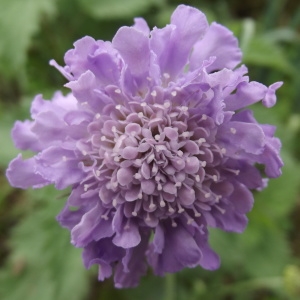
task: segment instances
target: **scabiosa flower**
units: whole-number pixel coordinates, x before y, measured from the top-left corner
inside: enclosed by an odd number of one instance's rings
[[[59,66],[54,60],[50,62],[70,81],[65,85],[73,91],[65,97],[58,91],[51,101],[44,101],[41,95],[34,98],[31,109],[32,121],[16,122],[11,135],[19,149],[36,151],[36,156],[23,160],[21,154],[11,162],[7,171],[7,177],[12,185],[21,188],[38,188],[53,183],[58,190],[71,187],[72,191],[64,208],[57,218],[60,224],[71,231],[71,240],[74,246],[83,248],[83,263],[88,268],[94,264],[99,264],[99,281],[114,275],[115,287],[134,287],[150,265],[156,274],[163,275],[168,272],[176,272],[185,267],[201,266],[212,271],[219,266],[219,257],[209,248],[207,227],[217,227],[226,231],[242,232],[247,224],[246,214],[253,206],[253,196],[251,190],[264,188],[268,177],[278,177],[281,172],[282,162],[279,155],[280,141],[274,137],[275,127],[257,123],[251,111],[245,107],[261,100],[265,106],[270,107],[276,103],[275,91],[283,84],[279,81],[268,88],[261,83],[248,81],[246,66],[240,66],[241,52],[236,39],[228,29],[216,23],[208,24],[205,15],[195,8],[181,5],[173,13],[170,24],[161,29],[154,28],[151,32],[143,19],[137,18],[133,27],[121,27],[111,42],[97,41],[90,37],[85,37],[75,43],[74,48],[65,54],[65,67]],[[264,165],[264,175],[258,170],[257,165]]]

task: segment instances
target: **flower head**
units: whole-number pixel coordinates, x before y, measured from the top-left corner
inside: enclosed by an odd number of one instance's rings
[[[205,15],[194,8],[181,5],[173,12],[170,24],[161,29],[154,28],[151,32],[143,19],[135,19],[134,27],[121,27],[111,42],[96,41],[90,37],[85,37],[75,43],[74,49],[68,51],[65,56],[66,67],[59,66],[55,61],[50,61],[69,81],[66,85],[72,91],[67,97],[58,92],[50,102],[37,95],[32,104],[31,113],[33,121],[16,122],[12,134],[17,147],[36,152],[34,157],[24,160],[20,155],[9,164],[7,176],[12,185],[22,188],[37,188],[54,183],[57,189],[71,187],[72,191],[64,208],[57,218],[60,223],[71,231],[71,240],[75,247],[83,247],[83,261],[87,268],[94,264],[99,264],[99,281],[114,274],[115,287],[128,287],[136,285],[149,264],[157,275],[178,271],[185,267],[201,266],[212,271],[219,266],[219,258],[208,245],[208,226],[217,227],[227,231],[242,232],[247,224],[246,214],[253,206],[253,196],[250,190],[265,188],[267,180],[257,168],[258,163],[265,166],[264,173],[268,178],[280,176],[282,163],[279,155],[280,141],[274,137],[275,127],[258,123],[246,107],[261,100],[265,106],[270,107],[276,103],[275,91],[282,83],[275,83],[268,88],[262,84],[248,81],[246,66],[237,66],[241,61],[241,53],[236,39],[228,29],[216,23],[208,24]]]

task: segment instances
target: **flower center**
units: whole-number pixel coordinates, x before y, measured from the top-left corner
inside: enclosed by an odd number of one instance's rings
[[[171,218],[174,226],[176,226],[174,219],[179,214],[185,214],[188,223],[194,222],[194,217],[200,217],[203,209],[208,210],[210,206],[220,200],[220,196],[215,194],[211,190],[211,186],[220,180],[220,174],[216,167],[223,159],[224,150],[219,147],[214,141],[215,134],[214,130],[215,126],[211,118],[185,106],[173,106],[167,101],[162,104],[151,104],[132,102],[124,106],[120,105],[114,106],[110,105],[105,108],[103,115],[96,115],[94,122],[89,125],[90,137],[89,141],[93,154],[89,156],[94,163],[90,163],[92,169],[84,182],[85,191],[98,191],[100,199],[109,212],[122,205],[127,218],[136,217],[141,219],[149,226],[156,226],[160,219]]]

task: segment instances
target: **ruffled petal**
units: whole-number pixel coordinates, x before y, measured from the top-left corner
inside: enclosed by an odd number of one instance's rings
[[[232,32],[225,27],[217,23],[213,22],[205,34],[204,37],[195,44],[193,50],[190,60],[191,71],[197,68],[202,64],[204,60],[208,60],[210,57],[214,56],[216,59],[207,69],[208,72],[219,70],[226,68],[231,69],[235,68],[241,61],[242,55],[240,48],[238,46],[238,42],[237,38],[233,36]]]
[[[25,189],[32,187],[35,188],[40,188],[50,183],[50,182],[41,175],[37,170],[37,166],[36,159],[32,158],[25,160],[22,159],[22,155],[20,153],[15,159],[11,161],[7,170],[6,175],[10,184],[15,187]]]
[[[187,64],[191,49],[195,42],[203,36],[208,27],[208,24],[205,15],[197,9],[183,5],[179,5],[172,15],[171,20],[171,24],[162,29],[155,28],[151,33],[151,40],[150,42],[151,48],[157,56],[162,75],[165,73],[174,78],[183,68]]]

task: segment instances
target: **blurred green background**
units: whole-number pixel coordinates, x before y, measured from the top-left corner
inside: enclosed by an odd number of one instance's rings
[[[300,3],[296,0],[195,0],[181,2],[173,0],[0,0],[0,200],[0,300],[53,300],[144,299],[180,300],[255,299],[263,300],[280,299],[300,299],[300,204],[299,197],[300,175],[299,169],[300,151]],[[212,230],[210,241],[214,249],[221,256],[222,264],[219,270],[211,272],[196,268],[162,278],[156,277],[149,272],[136,289],[124,290],[115,290],[110,279],[102,283],[97,282],[96,268],[86,271],[81,263],[81,250],[73,248],[70,244],[69,232],[58,225],[54,218],[62,208],[66,199],[64,192],[59,192],[50,187],[39,190],[24,191],[11,188],[4,175],[8,162],[19,153],[14,147],[10,137],[10,130],[15,120],[29,118],[30,103],[35,94],[41,93],[49,99],[55,90],[61,89],[66,80],[53,68],[47,64],[53,58],[63,65],[63,54],[71,48],[74,41],[85,35],[90,35],[97,39],[110,40],[121,25],[132,25],[134,16],[143,16],[151,26],[164,27],[169,21],[169,17],[176,6],[181,3],[193,5],[205,12],[210,22],[215,20],[230,28],[239,39],[244,54],[243,61],[249,68],[250,78],[268,85],[276,81],[285,81],[284,85],[278,92],[278,104],[270,110],[260,104],[253,106],[257,119],[262,123],[277,124],[277,134],[283,142],[282,154],[285,164],[282,178],[271,180],[267,190],[255,194],[255,206],[249,217],[250,222],[246,231],[241,235]]]

